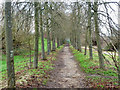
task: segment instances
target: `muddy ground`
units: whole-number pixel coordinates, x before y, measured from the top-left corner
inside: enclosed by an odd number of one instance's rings
[[[55,64],[55,70],[51,71],[50,74],[50,78],[48,82],[47,83],[46,88],[85,88],[89,86],[86,86],[85,79],[85,75],[80,69],[77,62],[75,61],[73,55],[72,55],[68,46],[67,46],[65,47],[64,47],[62,51],[60,53],[58,57],[58,59]]]

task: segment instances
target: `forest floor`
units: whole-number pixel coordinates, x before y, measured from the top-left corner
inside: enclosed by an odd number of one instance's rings
[[[55,63],[55,68],[54,70],[50,72],[50,78],[45,87],[46,88],[84,88],[89,86],[86,86],[85,79],[85,75],[80,69],[77,62],[74,60],[74,56],[73,55],[70,51],[69,47],[67,45],[66,48],[65,46],[61,52],[60,51],[58,58],[56,59],[58,59]]]

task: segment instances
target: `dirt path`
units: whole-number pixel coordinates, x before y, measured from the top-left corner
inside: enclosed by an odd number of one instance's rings
[[[83,88],[87,86],[85,86],[84,77],[85,77],[84,73],[79,70],[77,63],[74,59],[72,54],[70,53],[69,48],[70,47],[64,47],[63,51],[61,52],[60,53],[60,54],[56,63],[55,66],[56,69],[55,70],[51,72],[50,80],[48,81],[47,86],[49,88]]]

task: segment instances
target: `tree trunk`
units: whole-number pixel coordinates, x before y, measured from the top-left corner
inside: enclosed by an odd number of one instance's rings
[[[47,35],[47,55],[49,55],[51,51],[51,47],[50,34],[48,22],[49,18],[48,13],[48,2],[45,2],[45,6],[46,14],[45,12],[46,16],[47,24],[46,22],[47,26],[46,24]]]
[[[50,30],[49,32],[48,28],[49,30],[48,25],[47,23],[47,54],[49,55],[51,51],[51,45],[50,34]],[[47,21],[48,23],[48,20]]]
[[[73,36],[71,36],[72,40],[72,44],[75,49],[76,49],[76,37],[75,33],[76,35],[76,31],[75,27],[76,29],[75,24],[76,26],[75,22],[76,18],[75,20],[75,11],[73,9],[72,13],[73,11],[72,15],[73,13],[72,20],[72,24],[73,26],[71,35]]]
[[[92,48],[92,36],[91,23],[91,2],[88,2],[88,26],[89,36],[88,34],[89,38],[89,55],[90,59],[93,59]]]
[[[8,83],[8,88],[14,88],[15,86],[15,77],[14,64],[14,60],[13,47],[12,32],[11,28],[12,30],[12,25],[11,20],[12,22],[11,17],[11,1],[9,2],[6,1],[5,4],[5,17],[6,31],[6,49],[7,63],[7,74],[8,78],[7,85]]]
[[[87,45],[88,41],[87,38],[88,34],[88,30],[86,30],[85,41],[85,50],[84,55],[88,54],[87,53]]]
[[[59,38],[57,36],[57,49],[60,45],[59,42]]]
[[[98,12],[97,14],[98,8],[98,2],[96,2],[98,1],[94,2],[94,14],[95,26],[95,30],[97,43],[98,52],[99,60],[100,68],[103,69],[104,69],[104,60],[102,54],[102,50],[101,45],[99,32],[98,19]]]
[[[74,34],[75,40],[75,49],[78,50],[78,46],[77,43],[78,45],[77,36],[77,30],[75,30],[75,36]]]
[[[41,44],[42,48],[42,59],[45,60],[46,58],[45,54],[44,41],[44,36],[43,29],[42,16],[42,12],[41,1],[40,4],[40,25],[41,37],[41,42],[42,46]]]
[[[54,25],[54,21],[53,12],[51,11],[50,15],[51,13],[51,28],[52,40],[52,51],[55,51],[56,50],[55,39],[55,34]],[[52,9],[53,5],[52,7],[52,3],[51,2],[50,8]]]
[[[31,49],[30,38],[29,40],[29,47],[30,59],[30,69],[31,67],[31,62],[32,64],[31,59]]]
[[[81,37],[80,39],[81,34],[80,21],[80,7],[78,2],[77,1],[78,13],[78,19],[77,28],[78,26],[77,31],[77,40],[78,44],[77,42],[78,50],[78,51],[82,52],[81,45]]]
[[[56,31],[52,30],[52,51],[55,51],[56,50],[55,39],[55,32]]]
[[[38,18],[38,2],[34,2],[35,14],[35,46],[34,59],[34,68],[36,68],[37,70],[38,64],[38,49],[39,35],[39,31]]]

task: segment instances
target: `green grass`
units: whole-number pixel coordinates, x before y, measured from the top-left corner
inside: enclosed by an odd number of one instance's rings
[[[102,87],[102,88],[106,86],[107,85],[111,84],[114,85],[118,85],[117,81],[118,83],[118,79],[116,78],[111,78],[113,79],[109,78],[105,77],[107,78],[103,77],[97,76],[86,76],[86,79],[89,80],[89,83],[93,83],[96,84],[96,87]]]
[[[112,67],[117,68],[113,65],[105,64],[105,67],[108,67],[104,70],[99,68],[99,60],[98,55],[97,53],[93,51],[93,60],[90,60],[89,58],[89,54],[85,55],[82,53],[76,50],[71,46],[70,47],[70,48],[72,52],[73,53],[76,60],[78,61],[81,68],[88,76],[86,76],[87,81],[90,81],[87,83],[92,83],[93,85],[93,87],[98,87],[102,88],[106,86],[107,85],[111,85],[111,84],[115,86],[118,85],[117,72],[117,71],[112,69],[114,68]],[[107,55],[104,56],[107,57],[108,60],[113,63],[111,58]],[[110,77],[114,76],[113,77],[115,78],[108,78]],[[90,76],[93,75],[95,76]],[[103,77],[100,77],[101,76]]]
[[[86,55],[86,56],[82,53],[80,53],[80,52],[76,50],[71,46],[72,47],[70,47],[77,61],[78,60],[80,62],[80,66],[85,73],[92,74],[97,74],[107,76],[113,76],[117,77],[117,72],[115,70],[111,69],[104,70],[99,68],[99,61],[98,54],[97,56],[94,52],[93,55],[94,59],[92,60],[89,59],[89,55]],[[106,66],[108,66],[107,64]]]
[[[29,52],[26,52],[23,50],[24,51],[23,54],[22,54],[15,56],[14,57],[14,62],[15,66],[18,65],[19,62],[23,62],[24,61],[29,60],[29,57],[24,57],[24,55],[29,55]],[[0,71],[0,72],[6,70],[7,69],[6,64],[6,55],[2,55],[2,60],[0,60],[0,68],[2,68]],[[44,40],[45,46],[45,51],[47,51],[47,40],[46,39]],[[41,51],[41,39],[39,42],[39,51]],[[32,55],[34,52],[35,51],[32,51]]]
[[[25,68],[27,63],[28,63],[30,58],[26,56],[29,55],[29,52],[24,50],[22,51],[21,49],[22,54],[15,56],[14,55],[14,60],[15,72],[20,71],[24,69],[24,66]],[[2,79],[5,79],[7,77],[6,73],[7,75],[7,70],[6,59],[6,55],[2,55],[2,60],[0,60],[0,66],[1,70],[0,68],[0,74],[2,77]],[[44,42],[45,47],[45,51],[47,51],[47,39],[45,39]],[[39,40],[39,54],[41,51],[41,40]],[[46,69],[50,68],[47,64],[46,66]],[[34,51],[32,51],[32,54],[34,54]],[[32,63],[33,61],[33,55],[32,57]],[[54,58],[53,57],[53,59],[54,59]]]
[[[44,39],[44,43],[45,47],[44,46],[46,52],[47,50],[47,39]],[[41,40],[39,40],[39,51],[43,50],[40,48],[42,48],[41,45]]]
[[[47,72],[49,72],[49,71],[54,69],[53,65],[54,66],[55,65],[51,62],[55,60],[56,60],[57,51],[58,53],[60,49],[61,50],[63,47],[64,46],[60,46],[60,47],[56,49],[56,52],[51,52],[49,56],[46,57],[49,59],[44,61],[40,60],[38,62],[38,68],[36,69],[28,69],[26,72],[27,76],[30,75],[28,76],[33,76],[37,78],[37,81],[40,81],[38,82],[44,85],[46,85],[46,84],[50,76],[49,75]],[[23,79],[21,80],[17,80],[17,82],[22,82],[26,81]]]

